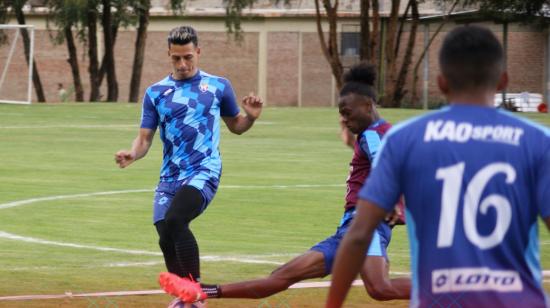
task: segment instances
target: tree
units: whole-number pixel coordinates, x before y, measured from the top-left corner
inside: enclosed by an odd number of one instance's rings
[[[426,45],[418,58],[413,70],[413,80],[411,88],[412,88],[412,101],[414,105],[419,99],[417,92],[417,86],[419,77],[418,76],[418,70],[423,60],[431,45],[446,23],[448,21],[449,17],[454,10],[457,5],[459,4],[460,0],[453,0],[451,7],[447,13],[443,17],[442,22],[438,26],[438,27]]]
[[[114,45],[112,23],[112,17],[111,10],[112,8],[110,0],[102,0],[102,4],[103,12],[101,16],[101,21],[103,29],[104,39],[104,48],[105,52],[104,59],[105,66],[107,79],[107,86],[108,92],[107,97],[107,101],[116,102],[118,98],[118,85],[116,77],[115,63],[114,52]]]
[[[402,100],[406,94],[405,86],[407,75],[408,77],[408,71],[412,62],[413,51],[416,37],[417,30],[419,22],[419,16],[418,3],[414,0],[410,0],[407,6],[411,8],[412,19],[407,46],[403,59],[403,63],[397,76],[396,80],[393,84],[393,88],[391,92],[393,96],[390,101],[394,103],[393,106],[397,107]],[[399,51],[399,44],[396,45],[395,52],[396,58]],[[400,39],[400,35],[399,34],[397,39],[398,43]],[[403,18],[402,25],[404,24],[405,18]],[[407,15],[405,12],[405,16]]]
[[[4,0],[0,7],[0,14],[1,18],[7,20],[8,15],[8,11],[10,8],[12,9],[17,21],[21,25],[26,25],[25,16],[23,12],[23,7],[27,1],[25,0]],[[43,89],[36,62],[33,57],[33,74],[32,78],[33,84],[37,98],[38,102],[46,102],[46,100]],[[30,65],[29,61],[30,51],[30,40],[29,35],[27,29],[23,28],[19,30],[22,36],[25,56],[26,62],[27,60],[27,65]]]
[[[74,39],[73,30],[81,19],[81,15],[83,11],[76,1],[64,0],[51,0],[47,2],[50,13],[47,20],[47,26],[50,30],[50,23],[52,20],[57,29],[57,34],[52,38],[55,44],[59,44],[66,43],[69,56],[67,60],[70,66],[73,79],[73,84],[75,91],[75,100],[78,102],[84,102],[84,91],[81,80],[78,62],[77,50]]]
[[[322,51],[330,66],[334,77],[336,81],[336,85],[339,90],[342,86],[343,80],[342,78],[343,74],[343,66],[340,58],[337,38],[337,13],[339,1],[337,0],[332,5],[330,0],[322,0],[323,6],[325,10],[329,24],[328,42],[326,41],[324,32],[322,27],[319,0],[315,0],[317,32],[318,32],[320,42]]]
[[[90,88],[91,88],[89,100],[93,102],[95,101],[99,101],[100,97],[99,84],[99,66],[98,62],[97,39],[97,21],[98,17],[97,4],[97,0],[88,0],[86,6],[86,13],[85,17],[84,24],[87,30],[88,58],[89,56],[89,67],[88,69],[90,81]]]
[[[149,22],[149,12],[151,5],[149,0],[138,0],[134,6],[134,10],[138,18],[138,25],[136,34],[135,51],[133,61],[128,102],[137,102],[140,92],[140,84],[145,53],[145,45],[147,37],[147,30]]]
[[[429,49],[432,43],[448,20],[450,16],[457,6],[473,6],[478,8],[480,16],[487,20],[492,20],[500,22],[517,22],[528,23],[541,26],[547,26],[549,23],[547,18],[550,17],[550,12],[549,8],[550,2],[546,0],[452,0],[439,0],[439,4],[451,4],[450,8],[442,18],[442,20],[429,40],[427,44],[417,60],[413,70],[412,97],[413,102],[418,102],[419,98],[417,93],[418,75],[418,70],[422,61]]]
[[[381,21],[379,0],[362,0],[360,8],[361,23],[360,32],[360,60],[370,63],[379,67],[384,64],[388,75],[378,77],[387,79],[380,101],[384,106],[393,107],[399,106],[405,94],[404,86],[411,62],[419,16],[418,11],[418,0],[409,0],[408,4],[412,9],[413,20],[409,34],[409,38],[406,51],[399,72],[397,66],[399,53],[400,35],[397,35],[398,29],[397,25],[399,16],[400,0],[392,0],[385,41],[380,42]],[[343,69],[340,58],[337,38],[338,0],[315,0],[318,32],[322,51],[330,65],[338,90],[342,84]],[[321,12],[319,8],[320,1],[322,1],[325,14],[329,24],[327,44],[324,31],[321,25]],[[379,44],[383,44],[385,57],[381,57],[377,52]],[[372,17],[369,15],[372,10]],[[372,23],[372,30],[369,28]],[[405,16],[402,20],[404,23]]]

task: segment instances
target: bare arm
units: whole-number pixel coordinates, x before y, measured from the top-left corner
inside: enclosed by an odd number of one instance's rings
[[[121,169],[126,167],[135,161],[145,156],[150,148],[152,144],[153,139],[155,132],[154,130],[144,128],[140,128],[138,135],[133,141],[131,150],[122,150],[118,151],[115,155],[115,160]]]
[[[263,102],[259,97],[255,96],[251,92],[251,94],[243,98],[242,105],[245,114],[239,114],[234,117],[222,117],[228,128],[232,133],[240,135],[248,130],[253,126],[254,122],[260,115],[262,110]]]
[[[550,217],[548,217],[544,219],[544,221],[546,225],[548,230],[550,231]]]
[[[373,232],[382,220],[386,216],[386,212],[381,208],[365,200],[359,200],[357,207],[357,212],[349,229],[341,243],[336,256],[335,262],[332,269],[333,274],[326,307],[331,308],[336,308],[341,307],[349,290],[352,282],[358,274],[365,259],[365,253],[371,241]]]

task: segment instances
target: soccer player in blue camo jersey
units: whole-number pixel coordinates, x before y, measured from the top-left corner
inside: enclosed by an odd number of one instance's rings
[[[378,151],[382,136],[390,129],[391,125],[380,116],[375,105],[377,95],[373,85],[375,81],[375,67],[363,63],[352,67],[344,76],[344,84],[340,92],[339,109],[342,119],[341,123],[358,137],[354,139],[354,153],[350,165],[343,217],[335,233],[312,247],[307,251],[284,264],[265,277],[259,279],[216,285],[207,285],[190,282],[170,273],[161,273],[161,283],[167,293],[180,297],[183,302],[192,303],[198,299],[217,298],[264,298],[285,290],[295,283],[308,279],[325,277],[330,274],[336,251],[355,214],[355,206],[358,199],[358,194],[370,171],[372,161]],[[391,239],[391,228],[393,223],[402,216],[391,214],[386,222],[380,224],[376,232],[376,239],[372,243],[367,255],[371,256],[364,264],[360,274],[368,294],[377,300],[409,299],[411,283],[409,278],[390,278],[389,273],[390,262],[386,251]]]
[[[183,26],[172,29],[168,36],[168,55],[173,68],[172,73],[165,78],[147,88],[143,100],[143,106],[140,131],[129,150],[121,150],[115,154],[116,163],[122,168],[145,156],[151,146],[155,132],[158,126],[163,144],[163,161],[160,173],[160,180],[155,192],[153,222],[159,235],[159,244],[163,254],[168,271],[185,278],[200,280],[199,253],[197,243],[189,227],[190,222],[204,211],[214,196],[218,187],[222,169],[219,148],[221,118],[232,133],[239,134],[246,132],[260,115],[262,108],[262,100],[254,95],[246,96],[241,104],[245,114],[241,114],[231,84],[227,79],[209,74],[201,70],[197,67],[201,51],[198,42],[197,34],[192,27]]]
[[[412,290],[411,307],[548,307],[550,303],[543,290],[538,243],[537,217],[541,216],[550,230],[550,130],[546,128],[493,107],[494,93],[505,88],[508,80],[504,65],[503,49],[494,35],[487,29],[476,26],[464,26],[451,31],[444,40],[439,56],[441,73],[438,77],[438,86],[451,104],[439,111],[416,118],[397,126],[387,134],[366,185],[362,188],[356,216],[337,253],[327,307],[340,307],[352,281],[360,268],[373,231],[403,192],[406,203],[406,213],[411,252]]]

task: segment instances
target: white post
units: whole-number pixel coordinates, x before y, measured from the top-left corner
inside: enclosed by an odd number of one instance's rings
[[[32,90],[33,84],[32,80],[33,70],[33,65],[34,59],[33,61],[34,49],[34,27],[31,27],[30,30],[31,34],[29,35],[31,36],[30,45],[29,61],[28,86],[27,99],[29,104],[31,103],[32,99]]]
[[[264,106],[267,105],[267,47],[268,49],[267,42],[267,32],[263,26],[259,33],[258,44],[258,91],[257,95],[261,97],[264,102]]]
[[[303,41],[302,43],[303,36],[301,31],[299,31],[298,34],[298,107],[302,107],[302,90],[303,84],[302,76],[303,72],[302,67],[303,63],[303,54],[302,56],[303,48]]]
[[[429,50],[426,50],[423,61],[423,109],[426,110],[428,109],[429,81]],[[424,26],[424,48],[428,48],[427,47],[429,43],[429,25],[427,22]]]
[[[7,73],[9,63],[10,64],[13,51],[20,34],[18,33],[23,29],[30,29],[30,47],[28,61],[28,79],[27,100],[18,100],[0,99],[0,103],[25,104],[31,104],[32,100],[32,90],[33,86],[32,82],[33,68],[34,40],[34,31],[35,27],[33,25],[5,24],[0,24],[0,29],[13,29],[17,30],[14,41],[9,52],[2,76],[0,78],[0,86],[1,88]]]
[[[6,62],[6,63],[3,69],[2,74],[0,78],[0,90],[1,90],[7,73],[10,62],[11,64],[11,59],[15,50],[16,44],[19,37],[19,31],[21,30],[17,30],[14,38],[10,47],[10,48]]]

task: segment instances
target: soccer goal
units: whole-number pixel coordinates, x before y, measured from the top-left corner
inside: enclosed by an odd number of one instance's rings
[[[30,25],[12,25],[0,24],[0,103],[26,104],[30,104],[32,100],[32,82],[34,43],[34,26]],[[25,28],[29,34],[30,50],[28,59],[26,59],[22,32]]]

